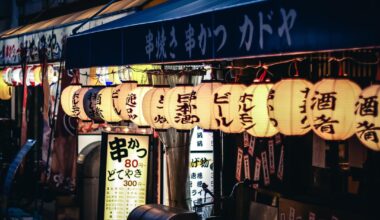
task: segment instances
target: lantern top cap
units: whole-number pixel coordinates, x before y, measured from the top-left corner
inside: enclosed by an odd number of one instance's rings
[[[73,83],[71,84],[70,84],[66,87],[73,86],[82,86],[82,84],[78,83]]]
[[[138,84],[137,87],[152,87],[152,85],[150,84]]]
[[[193,84],[189,83],[186,84],[186,83],[182,84],[176,84],[176,86],[193,86]]]
[[[202,80],[201,83],[222,83],[222,81],[220,80]]]
[[[153,88],[170,88],[170,85],[153,85]]]
[[[246,85],[244,83],[238,82],[224,82],[221,84],[226,85]]]
[[[122,83],[139,83],[137,81],[133,80],[121,80]]]

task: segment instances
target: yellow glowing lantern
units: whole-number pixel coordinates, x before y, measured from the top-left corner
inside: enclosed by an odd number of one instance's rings
[[[355,83],[347,79],[324,79],[315,84],[314,89],[311,94],[309,99],[307,100],[308,118],[313,130],[317,135],[326,140],[344,140],[352,136],[355,132],[355,117],[354,113],[355,109],[355,102],[361,91],[360,87]]]
[[[53,65],[48,65],[47,68],[47,73],[48,81],[49,85],[51,85],[57,82],[58,80],[58,69],[53,67]]]
[[[366,146],[371,149],[376,151],[380,151],[380,144],[379,140],[380,136],[380,127],[379,102],[378,98],[380,94],[380,85],[376,84],[378,85],[373,85],[365,88],[359,96],[355,105],[356,106],[355,113],[356,117],[355,118],[355,122],[356,134],[360,141]]]
[[[75,116],[84,121],[89,121],[91,120],[87,115],[84,109],[84,100],[85,94],[92,88],[90,87],[82,87],[75,92],[73,98],[73,106],[72,111]]]
[[[7,100],[11,99],[12,95],[12,87],[8,85],[4,82],[4,80],[1,76],[0,78],[0,100]]]
[[[194,111],[197,106],[195,106],[194,102],[197,98],[197,94],[193,89],[193,85],[183,84],[177,84],[176,87],[172,88],[166,93],[164,103],[164,110],[165,116],[170,126],[176,129],[181,130],[189,130],[195,127],[199,121],[199,117],[195,115],[195,111]]]
[[[164,111],[164,103],[165,97],[167,93],[170,89],[169,86],[154,86],[154,88],[148,91],[145,95],[143,99],[143,113],[144,117],[149,125],[154,128],[159,130],[171,128],[165,116]]]
[[[148,127],[149,125],[143,114],[143,100],[145,95],[148,91],[152,89],[152,87],[148,85],[139,85],[128,94],[126,102],[126,107],[128,114],[130,120],[137,125],[141,127]]]
[[[241,123],[246,131],[253,136],[258,137],[270,137],[279,132],[272,124],[268,114],[267,101],[268,96],[269,92],[273,85],[272,83],[255,83],[245,89],[240,98],[239,103],[239,118]]]
[[[12,82],[12,72],[13,72],[12,68],[8,68],[10,67],[4,69],[2,74],[2,78],[7,85],[11,86],[13,85]]]
[[[273,125],[279,130],[279,132],[285,135],[303,135],[310,131],[311,127],[308,119],[307,118],[307,108],[306,106],[307,98],[310,94],[313,87],[313,84],[306,80],[302,79],[285,79],[276,83],[272,88],[268,96],[268,108],[269,116]]]
[[[104,121],[109,122],[118,122],[122,120],[116,112],[113,106],[113,102],[112,97],[114,87],[106,87],[98,92],[97,94],[96,101],[96,108],[99,115]]]
[[[194,114],[198,116],[199,120],[200,121],[196,124],[200,127],[207,130],[214,130],[218,129],[218,125],[216,120],[215,119],[213,108],[213,94],[216,89],[222,86],[222,83],[213,81],[204,81],[193,89],[198,94],[194,104],[198,107],[194,109]]]
[[[239,116],[239,103],[240,97],[246,88],[246,86],[242,84],[225,84],[214,91],[213,95],[213,110],[216,122],[219,127],[219,129],[226,133],[240,133],[244,131],[243,125],[240,123]]]
[[[22,68],[18,67],[12,70],[11,77],[11,81],[13,86],[18,86],[23,84],[23,75]]]
[[[117,114],[124,120],[130,120],[129,117],[127,110],[127,106],[126,106],[128,94],[134,89],[137,87],[137,81],[126,81],[121,84],[115,87],[113,93],[112,100],[113,98],[113,105]]]
[[[73,99],[76,91],[80,89],[81,87],[81,85],[77,84],[73,84],[68,86],[62,91],[61,96],[61,105],[63,110],[67,115],[71,117],[75,117],[75,113],[73,111]]]

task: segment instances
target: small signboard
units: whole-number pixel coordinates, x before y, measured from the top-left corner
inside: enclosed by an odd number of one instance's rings
[[[130,134],[102,133],[101,163],[99,185],[99,208],[98,219],[110,220],[111,219],[126,219],[131,211],[138,206],[146,204],[147,191],[148,171],[149,148],[151,141],[150,135]]]

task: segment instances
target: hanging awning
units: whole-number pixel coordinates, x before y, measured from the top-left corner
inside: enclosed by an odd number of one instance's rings
[[[150,63],[162,63],[208,61],[224,59],[232,59],[284,54],[371,47],[378,47],[380,43],[380,13],[378,13],[380,2],[376,0],[351,1],[343,0],[332,1],[326,0],[305,1],[263,0],[172,0],[158,6],[114,21],[68,38],[66,63],[68,68],[81,68],[95,66],[105,66]]]
[[[61,53],[63,48],[62,44],[65,38],[71,35],[73,28],[96,14],[104,5],[100,5],[83,11],[72,13],[47,20],[38,22],[15,28],[0,33],[0,65],[6,65],[19,64],[20,60],[20,46],[21,44],[29,46],[28,53],[28,62],[38,62],[38,47],[45,45],[51,45],[48,49],[48,56],[49,60],[57,60],[61,58]],[[81,28],[82,31],[95,27],[128,15],[136,9],[149,1],[146,0],[123,0],[112,4]]]

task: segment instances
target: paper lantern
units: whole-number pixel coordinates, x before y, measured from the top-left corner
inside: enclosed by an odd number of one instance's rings
[[[73,106],[72,111],[74,115],[74,117],[78,117],[80,119],[84,121],[89,121],[91,120],[87,115],[84,109],[84,100],[85,94],[92,88],[90,87],[82,87],[75,92],[73,98]]]
[[[143,99],[145,95],[148,91],[152,89],[152,87],[147,85],[139,85],[128,94],[126,102],[126,107],[128,114],[130,120],[137,125],[141,127],[149,127],[149,125],[143,114]]]
[[[145,119],[150,126],[154,128],[159,130],[171,128],[165,116],[164,109],[164,102],[166,94],[170,89],[169,86],[154,86],[154,88],[148,91],[145,95],[143,99],[143,114]]]
[[[12,87],[6,84],[4,81],[3,77],[0,77],[0,100],[7,100],[11,99],[12,95]]]
[[[47,73],[48,81],[49,85],[51,85],[57,82],[58,81],[59,71],[58,73],[58,68],[54,68],[53,65],[48,65],[47,68]]]
[[[13,69],[11,75],[11,79],[10,79],[13,86],[18,86],[23,84],[23,75],[22,68],[18,67]]]
[[[104,121],[112,123],[114,122],[118,122],[122,120],[116,112],[113,106],[113,102],[112,97],[114,87],[108,87],[101,89],[98,93],[96,99],[96,109],[99,115]]]
[[[27,86],[36,86],[41,85],[42,81],[42,68],[39,66],[28,66],[27,69],[27,77],[26,82]]]
[[[239,102],[239,118],[241,123],[246,131],[253,136],[258,137],[270,137],[279,132],[273,125],[270,120],[268,113],[267,100],[269,92],[273,85],[272,83],[255,83],[248,87],[247,87],[241,95]]]
[[[75,94],[75,92],[81,88],[81,85],[77,84],[73,84],[68,86],[62,91],[61,96],[61,104],[63,111],[64,109],[65,114],[71,117],[75,117],[75,115],[73,111],[73,98]]]
[[[97,111],[96,106],[96,100],[97,94],[105,87],[101,86],[92,86],[92,89],[88,90],[85,94],[83,100],[84,111],[87,116],[92,120],[96,122],[102,122],[103,120]]]
[[[221,87],[223,83],[212,81],[202,81],[202,83],[195,87],[194,90],[198,95],[197,96],[197,100],[196,98],[194,104],[198,107],[194,109],[194,114],[198,116],[199,120],[197,124],[200,128],[208,130],[214,130],[218,129],[218,125],[216,120],[215,119],[213,108],[213,94],[217,88]]]
[[[2,73],[2,78],[5,83],[6,84],[10,86],[13,86],[12,79],[12,72],[13,72],[12,68],[7,67],[9,68],[5,68]]]
[[[309,96],[313,87],[313,84],[306,80],[302,79],[286,79],[278,82],[273,86],[269,93],[268,98],[268,108],[269,116],[273,125],[278,129],[280,133],[291,136],[292,135],[303,135],[310,131],[311,127],[308,119],[307,118],[307,109],[306,105],[308,94]]]
[[[195,127],[199,121],[199,117],[195,115],[194,109],[198,107],[193,103],[197,98],[197,93],[193,90],[193,86],[188,84],[177,84],[176,87],[172,88],[166,93],[164,103],[164,110],[165,116],[170,126],[176,129],[181,130],[189,130]]]
[[[128,94],[134,89],[137,87],[137,81],[126,81],[119,85],[114,88],[112,99],[113,99],[113,105],[115,109],[115,112],[124,120],[130,120],[129,117],[127,110],[127,106],[126,106]]]
[[[361,89],[357,84],[347,79],[324,79],[315,84],[313,92],[307,102],[308,112],[310,123],[314,132],[323,139],[328,140],[344,140],[352,136],[355,132],[355,117],[354,113],[356,100],[360,93]]]
[[[239,116],[239,101],[242,94],[246,87],[245,85],[241,84],[225,84],[214,91],[213,95],[213,108],[215,119],[220,130],[226,133],[240,133],[244,131],[243,125],[240,123]]]
[[[376,151],[380,151],[380,145],[379,141],[380,133],[380,123],[379,106],[379,102],[378,98],[380,94],[380,85],[376,84],[378,85],[373,85],[365,88],[359,96],[355,105],[355,122],[356,134],[360,141],[366,146],[371,149]]]

